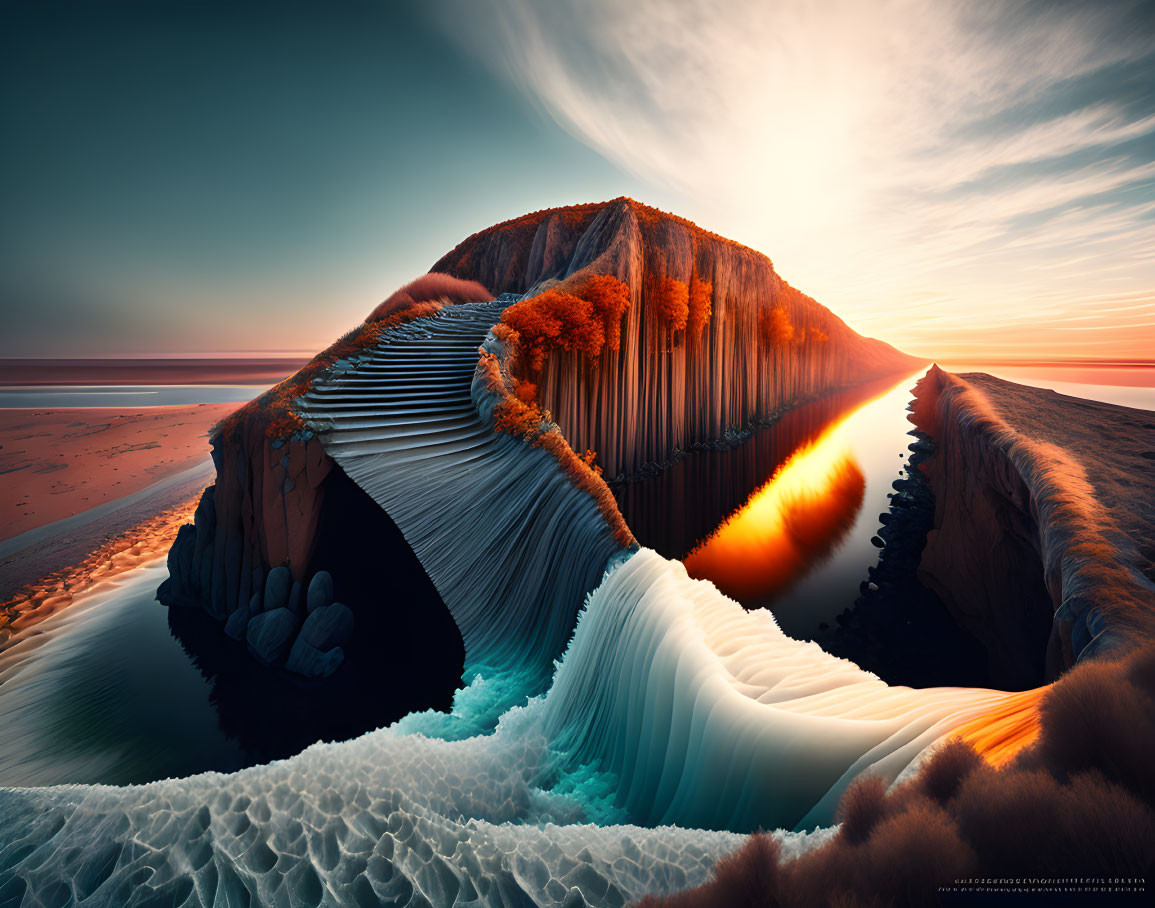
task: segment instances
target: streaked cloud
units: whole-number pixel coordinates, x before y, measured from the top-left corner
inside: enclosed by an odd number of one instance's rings
[[[1038,354],[1151,356],[1155,346],[1155,12],[1144,2],[1060,3],[871,2],[792,0],[764,3],[730,0],[478,0],[456,6],[446,26],[522,89],[570,133],[633,175],[685,197],[687,215],[770,254],[783,276],[838,311],[855,327],[931,355]]]

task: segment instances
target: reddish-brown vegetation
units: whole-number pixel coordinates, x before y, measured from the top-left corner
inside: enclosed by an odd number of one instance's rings
[[[778,348],[787,346],[795,341],[795,330],[788,313],[782,305],[776,305],[759,311],[759,327],[763,343],[770,348]]]
[[[271,439],[282,439],[304,429],[305,424],[292,408],[293,401],[306,393],[317,379],[340,360],[357,354],[376,343],[385,331],[411,320],[436,314],[443,305],[439,302],[424,301],[408,304],[402,308],[372,321],[367,321],[344,335],[314,358],[300,370],[228,416],[214,428],[212,434],[227,439],[235,433],[238,427],[252,420],[263,426],[266,436]]]
[[[685,331],[689,315],[689,289],[685,283],[670,277],[654,279],[652,285],[653,304],[662,323],[672,331]]]
[[[533,441],[541,429],[545,416],[535,402],[523,400],[520,396],[506,396],[494,409],[494,422],[495,430]]]
[[[766,836],[753,836],[741,850],[717,865],[714,881],[663,900],[645,898],[642,905],[687,908],[738,905],[916,905],[936,903],[938,887],[964,877],[1147,877],[1155,874],[1155,766],[1149,757],[1155,750],[1155,649],[1148,648],[1120,662],[1081,664],[1049,689],[1042,703],[1042,730],[1038,742],[1001,769],[984,761],[963,741],[950,742],[934,753],[916,776],[884,795],[878,779],[864,778],[847,790],[839,810],[844,826],[828,844],[783,864],[776,844]]]
[[[709,323],[712,313],[713,283],[704,280],[695,273],[691,278],[689,287],[688,314],[686,329],[692,340],[699,339],[705,327]]]
[[[495,430],[507,433],[550,452],[574,486],[590,495],[620,544],[626,546],[635,544],[634,538],[619,510],[611,492],[601,476],[601,469],[594,462],[597,454],[589,449],[579,457],[556,428],[552,428],[550,414],[539,407],[534,398],[536,390],[532,384],[512,378],[507,382],[498,359],[493,353],[482,352],[479,367],[486,387],[498,395],[499,401],[494,410]]]
[[[493,300],[493,295],[478,281],[459,279],[443,273],[430,272],[401,287],[376,307],[365,321],[372,323],[402,312],[419,303],[434,302],[450,305]]]
[[[619,349],[621,318],[629,304],[629,290],[624,283],[608,275],[593,275],[570,292],[556,287],[511,305],[503,313],[501,321],[518,333],[517,347],[532,371],[540,371],[548,354],[555,349],[579,352],[596,359],[604,348],[615,350]]]
[[[547,337],[556,354],[535,357],[541,369],[535,370],[528,337],[522,341],[523,360],[511,365],[534,379],[542,405],[549,408],[576,450],[595,449],[607,475],[630,476],[647,463],[662,463],[674,452],[717,437],[729,426],[744,426],[798,402],[879,375],[913,367],[915,362],[881,343],[859,337],[815,301],[782,281],[765,255],[699,228],[690,222],[625,198],[609,202],[535,213],[474,234],[434,265],[435,270],[480,281],[496,293],[524,293],[534,285],[589,299],[577,287],[584,274],[608,275],[629,286],[632,305],[620,326],[622,356],[592,358],[580,353],[583,337],[577,336],[565,345]],[[759,312],[776,305],[792,329],[790,344],[773,348],[763,342]],[[810,329],[819,328],[830,340],[823,346]],[[623,420],[615,416],[628,412],[637,416]],[[823,355],[809,356],[811,346]]]

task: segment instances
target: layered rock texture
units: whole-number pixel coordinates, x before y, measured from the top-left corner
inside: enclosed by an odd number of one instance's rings
[[[595,359],[581,352],[559,350],[548,358],[540,374],[522,376],[537,383],[540,403],[549,411],[575,450],[593,449],[607,477],[632,476],[649,463],[664,463],[676,452],[774,417],[792,405],[877,376],[915,368],[918,361],[879,341],[859,336],[828,310],[784,281],[765,256],[685,221],[625,198],[611,202],[538,212],[496,226],[472,236],[435,264],[433,270],[480,282],[496,293],[534,294],[554,286],[575,287],[588,275],[611,275],[629,286],[630,303],[621,327],[620,350],[607,350]]]
[[[1053,679],[1079,660],[1115,656],[1155,638],[1155,417],[1151,412],[1079,399],[978,374],[955,376],[935,368],[917,386],[913,422],[935,438],[936,452],[921,465],[935,496],[935,517],[920,564],[919,577],[938,594],[961,626],[984,644],[994,677],[1021,688]]]
[[[337,671],[344,654],[337,639],[326,652],[305,640],[305,610],[256,603],[274,568],[291,576],[290,591],[305,589],[319,569],[333,573],[337,596],[359,611],[347,577],[318,555],[319,526],[333,526],[330,486],[352,480],[402,534],[408,569],[427,576],[461,632],[470,667],[489,672],[526,669],[544,678],[564,644],[579,605],[600,579],[609,556],[635,543],[601,475],[627,477],[669,462],[694,444],[739,440],[748,427],[774,419],[799,402],[913,366],[915,361],[881,342],[859,337],[829,311],[783,282],[765,256],[628,199],[528,215],[477,234],[377,308],[369,319],[294,376],[224,422],[212,438],[218,479],[172,550],[165,602],[203,605],[262,661],[314,676]],[[388,594],[373,583],[361,610]]]

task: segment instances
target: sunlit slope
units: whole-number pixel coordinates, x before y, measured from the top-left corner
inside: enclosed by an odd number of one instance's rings
[[[593,359],[582,353],[566,351],[552,355],[531,379],[537,386],[540,399],[576,450],[593,449],[608,477],[636,474],[646,463],[660,463],[694,443],[721,438],[734,429],[772,417],[793,404],[882,375],[912,370],[919,362],[880,341],[858,335],[828,309],[782,280],[768,257],[684,220],[624,197],[608,202],[536,212],[478,232],[437,262],[433,269],[480,282],[493,291],[532,295],[552,286],[575,287],[586,275],[609,275],[629,285],[630,301],[622,324],[620,349]]]

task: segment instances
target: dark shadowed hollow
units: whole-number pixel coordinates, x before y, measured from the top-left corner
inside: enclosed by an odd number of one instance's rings
[[[248,655],[243,644],[224,635],[223,626],[198,608],[170,608],[170,627],[212,686],[212,700],[225,733],[241,742],[248,762],[259,763],[293,755],[315,741],[345,740],[391,723],[413,711],[448,708],[463,676],[464,648],[458,628],[427,575],[392,519],[340,470],[332,470],[325,480],[317,543],[308,573],[327,569],[334,578],[336,599],[352,607],[357,625],[342,666],[329,679],[309,680],[279,668],[264,668]]]

